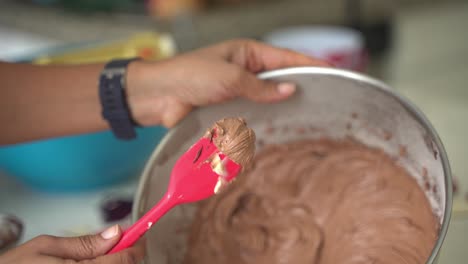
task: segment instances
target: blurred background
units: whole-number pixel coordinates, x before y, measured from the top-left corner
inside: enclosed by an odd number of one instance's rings
[[[456,0],[437,1],[433,0],[327,0],[91,0],[0,0],[0,60],[41,64],[84,63],[136,56],[157,60],[231,38],[246,37],[264,41],[274,45],[289,48],[328,60],[339,67],[362,72],[384,81],[408,97],[425,112],[440,134],[449,155],[455,179],[455,198],[452,224],[439,263],[463,263],[468,257],[465,247],[468,235],[468,142],[465,138],[468,133],[468,1]],[[158,126],[139,130],[139,141],[128,144],[117,142],[108,132],[25,144],[0,148],[0,212],[18,216],[24,223],[25,229],[20,243],[41,233],[60,235],[79,234],[98,230],[113,221],[127,223],[132,199],[143,164],[166,131]],[[120,170],[114,164],[124,164]]]

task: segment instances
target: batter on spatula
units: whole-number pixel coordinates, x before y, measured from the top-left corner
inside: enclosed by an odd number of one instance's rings
[[[185,258],[184,264],[204,264],[208,263],[241,264],[245,263],[262,264],[289,263],[293,264],[414,263],[426,263],[437,237],[438,222],[424,193],[415,180],[382,151],[370,148],[351,140],[341,141],[322,139],[300,141],[283,144],[266,146],[256,157],[253,168],[242,175],[224,191],[201,203],[191,229],[188,251]]]
[[[205,133],[205,137],[210,139],[221,153],[227,156],[231,160],[240,165],[243,170],[250,168],[252,165],[255,152],[255,134],[253,130],[249,128],[243,118],[225,118],[218,121]],[[215,188],[215,194],[226,187],[229,181],[229,180],[222,176],[226,175],[225,168],[223,161],[221,161],[218,155],[216,155],[211,157],[210,162],[213,170],[220,176]]]
[[[205,137],[212,137],[214,143],[220,151],[227,155],[231,159],[240,165],[245,169],[251,167],[255,152],[255,134],[253,130],[249,128],[243,118],[238,117],[236,118],[224,118],[218,121],[206,132]],[[212,136],[216,134],[216,138]]]

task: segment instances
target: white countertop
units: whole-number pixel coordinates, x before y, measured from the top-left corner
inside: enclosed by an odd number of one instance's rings
[[[396,20],[396,41],[389,68],[390,84],[409,98],[425,113],[438,132],[448,153],[453,174],[458,180],[459,193],[455,197],[452,218],[448,234],[441,252],[439,263],[450,264],[466,263],[468,258],[468,162],[468,110],[468,2],[452,5],[443,5],[436,7],[429,7],[416,10],[408,10],[399,14]]]
[[[104,221],[100,213],[99,206],[108,196],[119,197],[133,197],[137,186],[137,179],[133,179],[127,182],[96,191],[92,191],[72,194],[47,194],[34,191],[25,187],[14,180],[0,173],[0,213],[7,214],[12,214],[18,217],[23,221],[24,227],[24,233],[20,242],[24,242],[42,234],[46,234],[60,236],[70,236],[86,234],[100,231],[107,225]],[[121,223],[128,223],[128,218],[127,220]]]

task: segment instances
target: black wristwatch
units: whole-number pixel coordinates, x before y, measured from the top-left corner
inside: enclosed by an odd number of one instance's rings
[[[133,119],[127,102],[126,89],[126,79],[125,81],[127,67],[129,63],[140,58],[131,58],[133,59],[114,60],[105,65],[105,67],[100,75],[99,86],[99,95],[102,107],[102,115],[105,120],[107,120],[114,135],[118,138],[124,140],[130,140],[136,138],[136,132],[135,128],[136,124]]]

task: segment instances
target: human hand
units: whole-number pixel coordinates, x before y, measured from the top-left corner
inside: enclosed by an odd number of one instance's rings
[[[161,62],[134,62],[129,66],[127,78],[127,94],[131,111],[136,122],[142,125],[150,125],[161,124],[167,127],[172,127],[195,107],[224,102],[239,96],[258,102],[273,102],[285,99],[294,93],[295,89],[294,83],[275,83],[258,79],[255,74],[263,71],[294,66],[330,66],[325,62],[284,49],[279,49],[251,40],[233,40],[188,53]]]
[[[105,255],[120,239],[122,232],[118,225],[114,225],[100,234],[69,238],[58,237],[43,235],[35,238],[18,247],[6,252],[0,256],[0,264],[7,264],[13,263],[18,264],[70,264],[74,263],[87,264],[137,264],[143,259],[145,252],[143,244],[137,243],[134,247],[126,249],[115,254]]]

